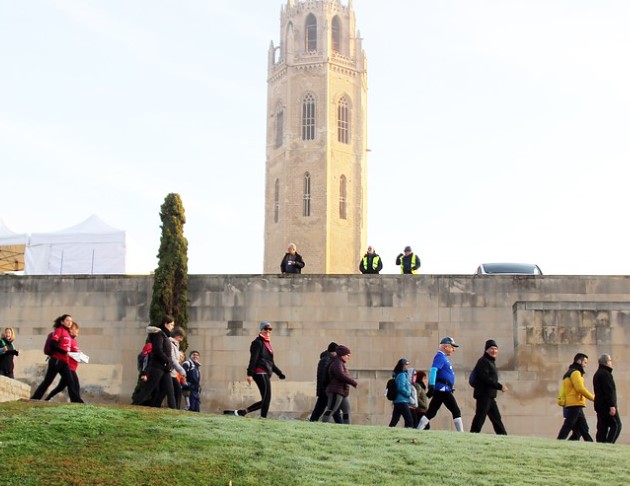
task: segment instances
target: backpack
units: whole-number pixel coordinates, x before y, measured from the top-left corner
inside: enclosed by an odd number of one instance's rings
[[[48,335],[45,342],[43,350],[44,354],[48,356],[52,356],[53,351],[52,346],[52,339],[54,332],[55,331],[51,331]]]
[[[475,388],[476,384],[477,376],[477,368],[475,367],[472,371],[469,376],[469,380],[468,381],[470,386],[474,388]]]
[[[387,382],[386,387],[386,392],[385,394],[387,399],[391,401],[395,400],[397,396],[397,387],[395,378],[391,377]]]
[[[137,357],[137,366],[138,372],[143,373],[147,370],[149,362],[150,354],[152,350],[152,344],[148,341],[143,347],[141,351]]]

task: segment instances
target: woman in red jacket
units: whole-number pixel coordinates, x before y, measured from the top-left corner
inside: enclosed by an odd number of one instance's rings
[[[328,400],[327,408],[322,417],[322,422],[329,422],[330,416],[340,409],[342,413],[342,419],[344,424],[350,424],[350,407],[348,399],[350,385],[356,388],[358,383],[349,375],[346,365],[351,355],[351,351],[347,346],[339,345],[336,352],[337,356],[331,363],[329,369],[329,375],[330,381],[326,389]]]

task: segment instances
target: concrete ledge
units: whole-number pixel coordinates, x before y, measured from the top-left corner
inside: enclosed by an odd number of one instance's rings
[[[0,376],[0,402],[13,401],[21,399],[29,399],[31,394],[31,386],[16,380],[4,376]]]

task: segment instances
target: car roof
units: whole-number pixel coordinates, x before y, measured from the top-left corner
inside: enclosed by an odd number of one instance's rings
[[[477,274],[492,274],[515,275],[542,275],[542,272],[538,266],[534,264],[520,263],[509,263],[505,262],[503,263],[484,263],[479,266],[477,270]]]

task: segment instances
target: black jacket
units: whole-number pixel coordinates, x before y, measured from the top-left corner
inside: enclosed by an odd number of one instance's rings
[[[370,254],[366,253],[359,263],[359,271],[363,274],[379,274],[383,267],[382,260],[378,254],[374,253]],[[377,264],[375,269],[373,263],[376,258]]]
[[[153,346],[150,354],[149,367],[171,372],[173,366],[171,358],[172,346],[166,331],[162,327],[159,332],[149,334],[149,340]]]
[[[482,397],[496,398],[498,390],[502,390],[503,386],[498,380],[498,373],[496,367],[495,360],[496,359],[484,352],[483,356],[478,360],[475,367],[476,375],[474,394],[475,399]]]
[[[254,376],[256,373],[256,369],[263,369],[270,377],[274,372],[281,378],[285,378],[282,372],[274,363],[273,353],[269,351],[264,342],[265,340],[260,335],[250,344],[250,359],[247,371],[247,376]]]
[[[605,365],[600,364],[598,369],[593,377],[593,385],[595,398],[594,403],[594,408],[597,413],[608,413],[611,407],[617,407],[616,386],[612,374],[612,368]]]
[[[305,266],[305,264],[302,257],[297,252],[293,255],[289,254],[291,253],[286,253],[281,263],[281,273],[301,273],[301,269]],[[290,265],[289,262],[293,262]]]
[[[318,397],[327,395],[325,389],[329,382],[328,370],[330,365],[331,361],[334,357],[331,352],[325,351],[321,353],[317,368],[317,375],[316,396]]]

